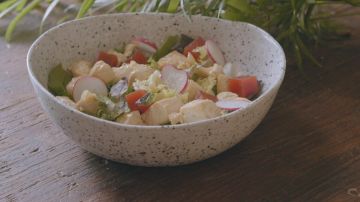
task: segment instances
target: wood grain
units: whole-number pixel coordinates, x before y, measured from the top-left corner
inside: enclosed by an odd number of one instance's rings
[[[128,166],[108,161],[95,156],[81,149],[66,137],[45,115],[36,98],[27,75],[25,61],[27,50],[35,35],[28,35],[12,44],[9,49],[1,38],[0,46],[0,201],[360,201],[360,35],[360,27],[353,25],[353,38],[345,42],[337,42],[316,51],[318,58],[323,58],[324,68],[316,68],[309,64],[304,68],[309,80],[304,79],[301,74],[293,65],[289,65],[284,83],[272,108],[260,126],[245,140],[230,150],[214,158],[192,165],[170,168],[147,168]]]

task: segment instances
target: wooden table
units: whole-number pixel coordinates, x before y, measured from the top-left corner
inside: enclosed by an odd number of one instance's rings
[[[294,65],[289,65],[283,85],[271,110],[256,130],[246,139],[230,150],[214,158],[191,165],[169,168],[146,168],[129,166],[108,161],[86,152],[67,138],[47,117],[36,98],[27,74],[25,59],[28,48],[34,37],[30,34],[23,35],[8,48],[1,38],[0,43],[0,201],[360,201],[360,40],[360,23],[353,23],[353,38],[345,42],[337,42],[316,51],[318,57],[323,59],[324,67],[320,69],[307,64],[305,70],[309,78],[305,80]],[[31,26],[23,26],[24,33],[33,33]],[[24,25],[32,21],[26,20]]]

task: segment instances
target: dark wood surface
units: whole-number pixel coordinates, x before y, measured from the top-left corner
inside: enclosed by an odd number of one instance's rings
[[[324,68],[317,68],[307,64],[305,70],[308,80],[304,79],[294,65],[289,64],[283,85],[272,108],[264,120],[250,136],[233,148],[218,156],[202,162],[186,166],[169,168],[151,168],[135,167],[111,162],[93,155],[83,150],[67,138],[47,117],[36,98],[27,75],[25,59],[28,48],[33,38],[30,34],[16,40],[9,48],[1,38],[0,41],[0,201],[360,201],[360,35],[359,18],[355,18],[352,29],[353,38],[345,42],[337,42],[316,51],[318,58],[323,58]],[[33,32],[33,28],[24,26],[25,33]]]

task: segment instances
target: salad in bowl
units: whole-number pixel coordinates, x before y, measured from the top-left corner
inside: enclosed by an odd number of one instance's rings
[[[222,51],[213,40],[205,39],[201,36],[194,38],[183,34],[168,36],[161,44],[157,44],[144,37],[136,37],[121,48],[106,50],[99,50],[97,58],[92,61],[82,59],[75,61],[66,67],[59,65],[51,70],[48,77],[48,88],[57,99],[69,106],[87,114],[103,119],[131,125],[171,125],[195,122],[217,117],[248,106],[259,93],[261,89],[260,83],[256,76],[235,73],[233,64],[226,61]]]

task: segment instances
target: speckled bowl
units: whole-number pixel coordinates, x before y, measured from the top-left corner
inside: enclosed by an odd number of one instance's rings
[[[70,138],[86,150],[102,157],[127,164],[146,166],[170,166],[187,164],[206,159],[222,152],[233,146],[250,134],[261,121],[271,106],[281,84],[285,73],[285,57],[282,48],[269,34],[257,27],[248,23],[234,22],[199,16],[192,16],[192,23],[181,15],[155,14],[114,14],[87,18],[62,24],[48,31],[38,38],[30,48],[27,59],[28,69],[31,80],[42,106],[49,116],[63,131]],[[50,69],[61,62],[65,66],[71,62],[81,58],[94,61],[98,51],[121,46],[122,42],[127,42],[136,36],[143,36],[152,40],[159,44],[169,35],[181,33],[212,39],[216,41],[225,54],[226,59],[236,64],[241,72],[251,75],[256,75],[264,84],[261,95],[247,108],[216,118],[194,123],[171,126],[137,126],[125,125],[96,118],[70,108],[59,102],[47,89],[47,79]]]

